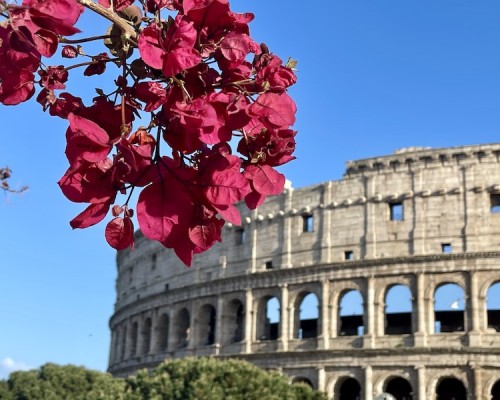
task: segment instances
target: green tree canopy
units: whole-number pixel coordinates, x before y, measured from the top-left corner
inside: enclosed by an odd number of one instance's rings
[[[238,360],[227,360],[223,361],[210,358],[188,358],[165,362],[152,371],[140,371],[134,376],[127,379],[127,393],[126,400],[184,400],[188,399],[221,400],[326,400],[326,396],[303,384],[289,384],[287,377],[272,371],[264,371],[249,363]]]
[[[7,381],[0,381],[0,400],[7,400],[218,400],[326,400],[326,396],[303,384],[290,384],[287,377],[275,372],[264,371],[246,362],[238,360],[220,360],[209,358],[189,358],[164,362],[152,371],[142,370],[126,379],[115,378],[108,374],[70,365],[62,366],[47,364],[36,370],[13,372]]]
[[[71,365],[61,366],[49,363],[36,370],[26,371],[19,371],[11,373],[7,381],[0,381],[0,399],[13,400],[112,400],[123,399],[124,381],[118,378],[114,378],[109,374]]]

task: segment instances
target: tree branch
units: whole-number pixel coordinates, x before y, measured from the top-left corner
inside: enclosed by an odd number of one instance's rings
[[[9,186],[8,180],[11,176],[11,172],[13,172],[7,167],[4,167],[0,168],[0,190],[3,190],[4,192],[19,193],[26,191],[29,188],[26,186],[24,186],[18,189],[14,189]]]
[[[131,26],[129,22],[118,15],[112,10],[104,7],[99,4],[94,2],[91,0],[77,0],[79,4],[83,5],[85,7],[109,20],[122,30],[125,39],[131,42],[136,45],[138,34],[135,29]]]

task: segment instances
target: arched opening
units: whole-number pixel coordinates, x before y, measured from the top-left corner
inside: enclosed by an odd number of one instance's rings
[[[339,318],[340,320],[338,336],[362,336],[364,333],[363,300],[361,293],[357,290],[351,290],[342,295],[339,305]]]
[[[499,380],[495,382],[496,383],[492,386],[491,393],[491,400],[500,400],[500,380]]]
[[[141,333],[142,350],[141,353],[145,355],[149,353],[151,345],[151,343],[152,323],[151,318],[146,318],[143,325]]]
[[[437,396],[436,400],[467,400],[467,395],[466,390],[464,384],[459,380],[455,378],[445,378],[441,380],[437,386],[436,391]]]
[[[388,393],[394,396],[398,400],[413,400],[413,391],[410,383],[405,379],[400,377],[396,377],[391,379],[386,383],[385,387],[384,392]]]
[[[159,351],[163,352],[167,350],[168,349],[169,331],[170,325],[169,320],[169,316],[165,313],[160,316],[157,328],[158,345],[157,346],[159,350]]]
[[[308,378],[304,377],[296,377],[292,379],[292,384],[305,384],[314,389],[314,385],[313,384]]]
[[[258,308],[257,325],[257,340],[277,340],[279,336],[280,314],[280,305],[279,300],[275,297],[266,297],[261,300]]]
[[[410,334],[412,331],[412,295],[410,290],[407,286],[400,284],[393,286],[387,291],[385,298],[385,328],[384,333],[387,335],[393,335]]]
[[[492,285],[488,288],[487,295],[486,305],[487,313],[487,325],[489,329],[493,329],[497,332],[500,332],[500,281]]]
[[[190,324],[190,317],[189,313],[187,309],[183,308],[177,314],[175,321],[175,336],[176,340],[177,348],[184,348],[188,346],[190,338],[191,333]]]
[[[336,395],[333,397],[337,400],[361,400],[361,387],[357,380],[353,378],[349,377],[344,380],[338,385],[338,389]]]
[[[216,311],[214,307],[209,304],[205,304],[200,310],[198,317],[198,324],[197,328],[198,334],[198,344],[203,345],[211,345],[215,343],[216,319]]]
[[[319,312],[318,308],[319,304],[317,296],[313,293],[305,293],[298,297],[298,306],[295,311],[295,319],[296,323],[295,328],[294,337],[301,339],[314,338],[318,336],[318,322]]]
[[[458,284],[450,283],[446,283],[437,288],[434,294],[434,318],[435,324],[434,331],[435,333],[448,332],[460,332],[465,330],[464,315],[464,311],[465,307],[464,300],[465,299],[463,289]]]
[[[131,333],[131,341],[130,354],[131,356],[135,356],[137,353],[138,332],[138,323],[136,322],[134,322],[132,326]]]
[[[235,343],[240,342],[244,339],[244,335],[245,313],[243,304],[239,299],[234,299],[229,303],[227,312],[224,318],[224,326],[227,326],[227,332],[230,343]]]

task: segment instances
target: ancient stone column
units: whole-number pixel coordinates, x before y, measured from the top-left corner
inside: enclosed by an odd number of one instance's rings
[[[288,351],[288,338],[290,337],[289,328],[289,311],[288,300],[288,285],[284,283],[281,287],[281,301],[280,307],[281,311],[280,322],[281,327],[280,344],[280,350],[284,351]]]
[[[255,334],[253,327],[255,326],[253,318],[255,314],[253,308],[253,294],[251,289],[247,288],[245,292],[245,320],[244,333],[245,353],[251,353],[252,351],[251,345],[254,338]]]
[[[320,322],[321,324],[321,338],[322,343],[318,342],[318,348],[329,349],[330,328],[329,301],[329,280],[322,281],[321,302]]]
[[[416,367],[417,371],[418,387],[418,400],[428,400],[427,396],[426,395],[426,370],[424,366],[423,365],[419,365],[417,366]]]
[[[369,366],[364,367],[365,374],[364,393],[364,400],[373,400],[373,384],[372,369],[371,365],[367,365]]]
[[[481,335],[479,309],[479,301],[478,286],[477,275],[475,271],[471,271],[469,274],[468,307],[467,306],[468,311],[467,315],[471,320],[467,325],[472,329],[469,333],[469,346],[481,346]]]
[[[223,338],[223,322],[222,324],[223,308],[224,302],[222,297],[219,296],[217,300],[216,318],[215,339],[215,344],[220,346],[222,342]]]
[[[330,323],[330,332],[331,338],[336,338],[338,335],[338,320],[339,322],[338,309],[339,305],[338,304],[339,298],[337,297],[335,302],[332,304],[330,304],[328,308],[329,308],[328,312]]]
[[[477,400],[481,400],[483,399],[482,394],[482,371],[480,367],[476,365],[473,365],[472,368],[473,372],[474,384],[474,399]]]
[[[363,342],[363,347],[374,348],[375,326],[375,320],[376,316],[375,311],[375,286],[374,277],[370,276],[367,281],[367,288],[366,293],[364,297],[365,301],[364,308],[364,316],[366,317],[367,321],[364,322],[365,326],[365,330]]]
[[[326,377],[325,370],[324,366],[322,366],[317,368],[317,379],[318,385],[317,390],[321,391],[326,392]]]
[[[426,313],[425,306],[426,306],[425,302],[424,293],[425,289],[424,284],[424,276],[420,271],[416,275],[416,286],[412,292],[417,296],[417,309],[412,311],[417,313],[417,329],[414,335],[415,345],[417,347],[425,347],[427,344],[427,334],[428,334],[425,322],[425,317]]]
[[[176,350],[176,346],[179,344],[175,341],[177,340],[176,334],[174,334],[177,328],[175,324],[175,312],[171,311],[167,313],[169,320],[168,318],[169,323],[167,329],[168,327],[167,340],[167,350],[170,351]]]

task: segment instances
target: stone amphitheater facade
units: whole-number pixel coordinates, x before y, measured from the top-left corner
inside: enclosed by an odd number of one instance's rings
[[[386,392],[399,400],[500,399],[500,310],[489,307],[487,299],[500,281],[500,143],[439,149],[407,148],[390,155],[348,162],[344,178],[299,189],[286,188],[282,194],[268,199],[255,211],[241,208],[244,224],[240,227],[225,224],[222,242],[205,254],[198,256],[190,269],[182,265],[171,252],[137,234],[135,250],[120,251],[117,257],[118,275],[116,285],[117,296],[114,313],[110,319],[111,339],[109,372],[124,377],[140,368],[153,367],[165,359],[192,356],[235,357],[247,360],[263,368],[280,370],[294,381],[302,381],[326,392],[331,400],[383,399]],[[439,289],[453,284],[461,291],[463,304],[440,309],[434,303]],[[386,306],[389,293],[395,286],[408,291],[409,310],[391,313]],[[352,315],[342,312],[344,298],[353,293],[360,295],[362,312]],[[302,318],[301,303],[312,296],[317,301],[317,317]],[[278,321],[271,319],[269,306],[279,302]]]

